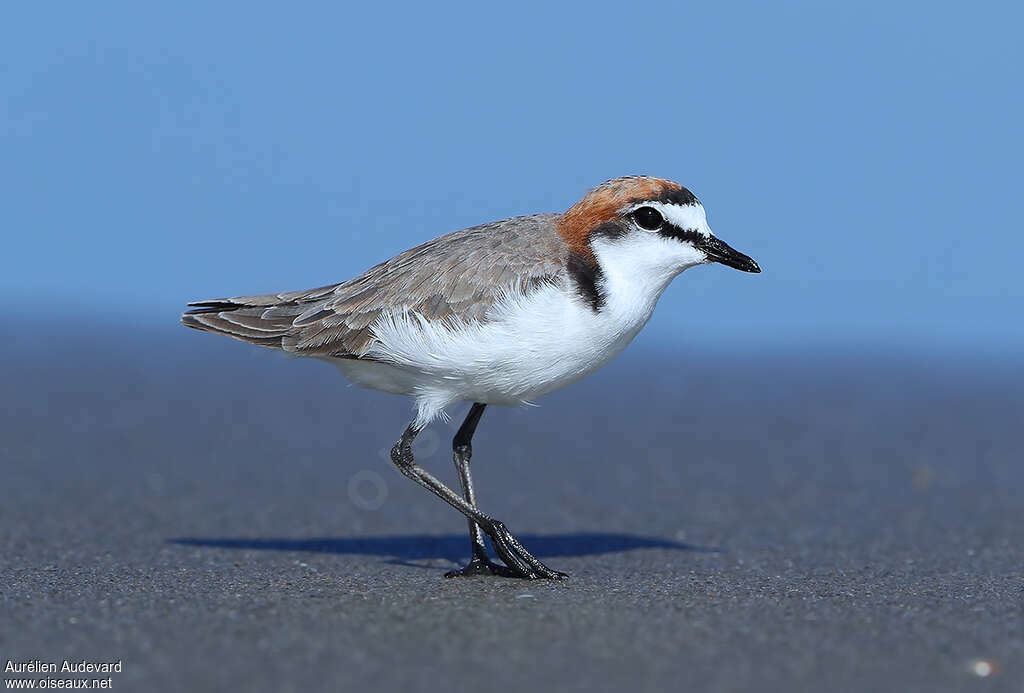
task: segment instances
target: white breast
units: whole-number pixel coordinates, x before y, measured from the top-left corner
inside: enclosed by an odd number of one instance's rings
[[[603,271],[604,305],[596,312],[579,296],[571,282],[534,289],[530,294],[510,293],[493,306],[486,322],[467,324],[458,320],[431,323],[414,312],[383,316],[372,326],[377,341],[366,355],[377,361],[338,360],[337,365],[355,383],[388,392],[414,396],[417,400],[417,423],[424,425],[442,413],[443,407],[457,401],[518,405],[565,386],[600,368],[625,348],[648,321],[659,297],[673,277],[686,267],[674,262],[650,262],[652,249],[650,239],[640,238],[631,246],[619,240],[614,249],[594,247]]]

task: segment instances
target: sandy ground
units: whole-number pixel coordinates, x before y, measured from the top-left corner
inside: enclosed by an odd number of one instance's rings
[[[0,661],[122,660],[122,672],[109,675],[114,690],[466,690],[511,685],[543,690],[1024,691],[1024,385],[1021,367],[996,361],[857,353],[731,355],[634,347],[600,374],[541,401],[541,408],[487,410],[475,441],[474,464],[482,508],[499,518],[548,564],[572,574],[564,583],[442,578],[469,555],[463,519],[390,468],[385,456],[411,411],[405,400],[351,388],[327,365],[283,359],[248,346],[182,330],[133,336],[114,345],[39,329],[23,329],[4,343],[0,464],[5,499],[0,507]],[[449,447],[456,422],[436,425],[421,436],[416,452],[424,465],[454,484]]]

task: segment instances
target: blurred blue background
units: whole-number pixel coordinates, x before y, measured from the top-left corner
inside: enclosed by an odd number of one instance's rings
[[[918,3],[836,4],[516,4],[512,6],[335,3],[292,5],[113,2],[9,7],[1,30],[0,196],[4,251],[0,257],[0,296],[16,316],[132,322],[134,329],[174,323],[187,300],[303,288],[344,280],[411,245],[461,227],[518,214],[565,210],[588,188],[616,175],[645,173],[679,180],[702,198],[716,233],[760,262],[765,273],[751,277],[717,266],[694,269],[675,282],[639,341],[650,346],[698,345],[806,349],[832,347],[1017,354],[1022,344],[1022,171],[1021,6]]]
[[[969,662],[992,662],[992,688],[1020,686],[1024,655],[1021,567],[1024,563],[1024,319],[1022,4],[906,2],[788,3],[150,3],[110,2],[7,2],[0,17],[0,405],[0,640],[12,660],[124,660],[123,690],[315,690],[334,680],[353,690],[477,689],[482,681],[554,690],[821,690],[975,690]],[[481,508],[510,525],[545,562],[578,576],[563,589],[439,582],[468,555],[464,519],[394,470],[388,451],[412,415],[408,400],[349,387],[331,368],[182,328],[178,317],[188,300],[306,288],[345,280],[404,249],[452,230],[513,215],[564,210],[602,180],[636,172],[677,179],[703,199],[714,231],[764,267],[759,276],[708,265],[677,278],[635,345],[598,374],[539,400],[542,409],[489,407],[473,445]],[[463,402],[416,440],[416,460],[455,485],[449,442],[469,406]],[[376,511],[359,499],[381,491]]]

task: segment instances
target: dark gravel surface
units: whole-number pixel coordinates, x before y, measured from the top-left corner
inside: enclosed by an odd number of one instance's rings
[[[117,691],[482,690],[513,685],[538,690],[1024,691],[1024,369],[996,359],[920,358],[906,352],[739,355],[658,351],[640,343],[591,379],[541,400],[541,408],[488,409],[475,440],[474,466],[482,507],[505,522],[546,564],[572,574],[564,583],[479,578],[446,581],[442,573],[467,559],[468,543],[462,518],[391,469],[385,455],[411,413],[405,400],[351,388],[326,364],[284,359],[248,346],[182,330],[124,337],[124,327],[96,326],[91,339],[26,328],[3,336],[0,544],[0,661],[122,660],[123,672],[110,675]],[[422,435],[416,450],[425,466],[455,484],[448,446],[455,424],[437,424]]]

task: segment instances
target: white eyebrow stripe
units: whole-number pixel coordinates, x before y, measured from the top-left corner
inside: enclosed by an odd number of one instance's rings
[[[659,211],[669,223],[683,230],[692,230],[700,232],[706,235],[713,235],[707,223],[706,212],[701,204],[685,205],[670,204],[652,201],[631,205],[626,211],[631,212],[642,207],[651,207]]]

